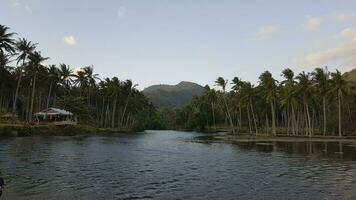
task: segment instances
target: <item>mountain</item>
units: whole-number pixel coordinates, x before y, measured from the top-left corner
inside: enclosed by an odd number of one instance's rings
[[[200,95],[203,93],[204,89],[202,86],[195,83],[183,81],[176,85],[167,85],[163,84],[159,85],[153,85],[148,87],[143,90],[143,92],[152,102],[155,106],[160,107],[181,107],[190,103],[193,96],[196,95]]]
[[[350,71],[344,73],[343,76],[346,80],[356,82],[356,69],[354,69]]]

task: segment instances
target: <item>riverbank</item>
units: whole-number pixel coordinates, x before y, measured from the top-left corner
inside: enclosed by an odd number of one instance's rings
[[[246,135],[235,135],[228,133],[221,133],[219,134],[211,135],[207,136],[209,142],[224,143],[231,143],[252,142],[264,143],[275,142],[347,142],[356,143],[356,137],[354,136],[345,136],[341,137],[335,136],[314,136],[310,137],[306,136],[287,136],[283,135],[283,136],[260,135],[256,136]]]
[[[0,124],[0,137],[14,137],[21,136],[44,135],[64,136],[83,135],[106,134],[127,133],[132,131],[126,130],[113,129],[105,128],[100,128],[84,124],[81,124],[73,126],[65,126],[61,127],[57,126],[30,126],[22,124]]]

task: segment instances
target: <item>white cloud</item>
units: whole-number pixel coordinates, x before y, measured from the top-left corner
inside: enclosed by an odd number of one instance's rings
[[[126,15],[126,8],[124,6],[120,6],[117,11],[117,15],[118,17],[122,17]]]
[[[12,6],[18,9],[19,9],[26,11],[28,14],[32,14],[32,9],[26,2],[28,1],[22,0],[12,0],[10,1]]]
[[[308,30],[313,31],[317,31],[320,27],[323,22],[323,17],[317,17],[307,16],[306,19],[305,25]]]
[[[356,39],[356,27],[352,28],[346,28],[342,30],[342,31],[337,34],[338,37],[347,37]]]
[[[257,30],[256,34],[256,38],[259,39],[269,39],[275,36],[280,32],[280,28],[278,26],[274,26],[270,25],[272,26],[266,26],[261,28]]]
[[[338,33],[338,36],[347,39],[348,42],[346,43],[339,44],[334,47],[331,47],[327,49],[316,52],[306,55],[304,59],[303,58],[303,63],[304,63],[309,66],[321,66],[331,64],[329,63],[347,66],[356,66],[356,28],[347,28]]]
[[[30,14],[32,14],[32,10],[30,6],[26,5],[25,6],[26,13],[27,12]]]
[[[17,7],[21,5],[21,2],[18,0],[12,0],[12,5],[13,7]]]
[[[344,13],[339,13],[335,14],[335,17],[337,20],[342,22],[350,20],[356,20],[356,12],[346,12]]]
[[[76,44],[76,38],[75,40],[74,36],[64,36],[63,38],[63,42],[68,45],[72,46]]]

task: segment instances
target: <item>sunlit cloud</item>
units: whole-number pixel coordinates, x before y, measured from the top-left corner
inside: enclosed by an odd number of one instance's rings
[[[306,19],[305,25],[308,30],[313,31],[317,31],[320,27],[322,24],[324,20],[323,17],[317,17],[307,16]]]
[[[347,40],[347,42],[335,45],[335,46],[306,55],[302,60],[303,63],[309,66],[322,66],[327,65],[331,63],[340,65],[341,66],[346,66],[350,67],[351,66],[356,67],[356,28],[346,28],[339,32],[337,36]]]
[[[274,26],[270,25],[272,26],[267,26],[260,28],[257,30],[255,35],[257,39],[263,39],[261,40],[268,39],[269,39],[275,36],[280,32],[280,28],[278,26]]]
[[[334,16],[338,21],[343,22],[351,20],[356,20],[356,11],[354,12],[345,12],[341,13],[341,12],[335,14]]]
[[[27,3],[27,1],[23,0],[11,0],[11,6],[12,6],[19,9],[26,11],[26,13],[31,14],[32,14],[32,9]]]
[[[350,28],[346,28],[342,30],[342,31],[337,34],[338,37],[346,37],[353,38],[355,41],[356,37],[356,27],[350,27],[352,28],[348,27]]]
[[[13,7],[17,7],[21,5],[21,2],[18,0],[12,0],[11,6],[12,4]]]
[[[75,38],[73,37],[75,36],[64,36],[63,38],[63,42],[68,45],[72,46],[76,44],[77,43]]]
[[[124,17],[126,14],[126,8],[124,6],[120,6],[117,11],[117,16],[120,17]]]

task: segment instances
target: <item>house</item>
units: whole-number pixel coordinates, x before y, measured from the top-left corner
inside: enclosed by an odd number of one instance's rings
[[[46,109],[34,114],[34,125],[55,125],[59,126],[64,125],[76,125],[77,123],[77,116],[70,112],[62,109],[54,108],[48,108]]]

